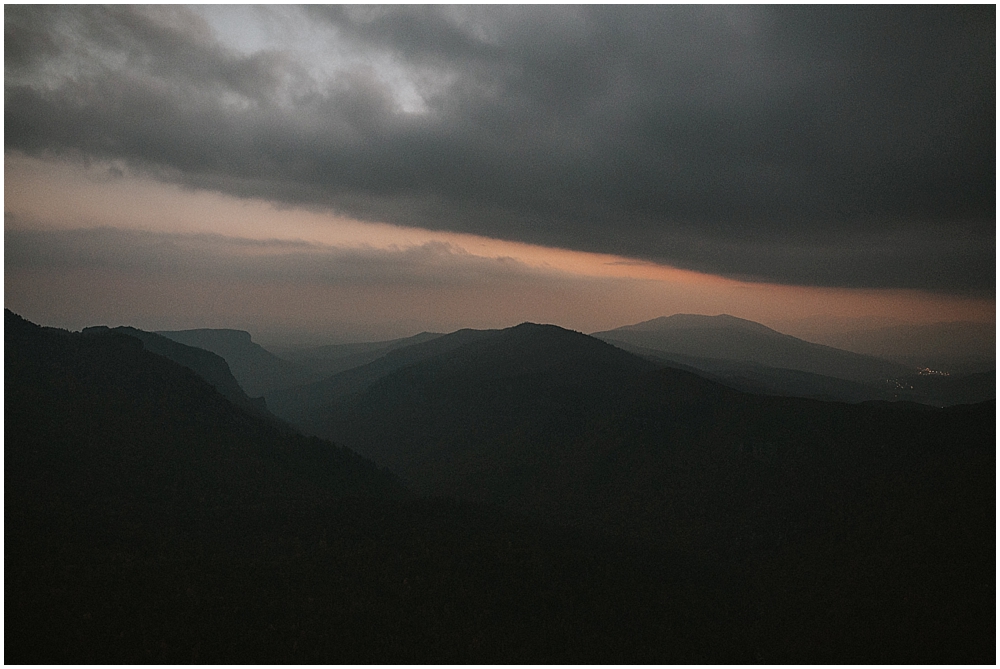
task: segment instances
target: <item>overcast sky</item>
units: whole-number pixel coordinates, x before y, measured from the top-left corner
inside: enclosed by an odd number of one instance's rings
[[[5,14],[5,301],[66,319],[73,285],[87,291],[92,317],[170,320],[252,320],[280,312],[289,326],[324,305],[352,313],[313,319],[313,328],[367,322],[362,306],[333,299],[351,291],[390,327],[472,325],[502,318],[541,320],[595,330],[671,308],[762,317],[891,313],[905,319],[995,318],[995,6],[757,7],[685,6],[245,7],[7,6]],[[216,286],[229,281],[280,293],[252,308],[240,291],[195,309],[194,277],[213,273]],[[132,312],[114,301],[115,285],[148,286]]]

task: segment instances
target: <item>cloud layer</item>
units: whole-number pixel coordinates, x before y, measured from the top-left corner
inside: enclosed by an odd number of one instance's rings
[[[298,285],[327,285],[341,288],[406,286],[422,288],[474,285],[481,288],[516,283],[524,287],[540,280],[557,281],[562,273],[530,267],[512,258],[493,258],[478,256],[444,242],[432,242],[400,248],[347,248],[282,239],[262,240],[207,234],[182,234],[106,228],[63,230],[8,230],[5,234],[5,266],[12,270],[90,270],[155,277],[171,280],[181,276],[208,282],[221,279],[263,283],[285,282]]]
[[[200,188],[300,205],[319,205],[356,218],[634,257],[732,277],[800,285],[909,288],[982,295],[995,294],[995,11],[994,7],[378,7],[318,8],[42,7],[6,6],[5,11],[5,149],[31,154],[120,161],[124,169]]]

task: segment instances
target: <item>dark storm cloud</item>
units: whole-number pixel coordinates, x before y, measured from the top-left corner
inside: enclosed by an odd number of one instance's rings
[[[995,288],[995,8],[991,7],[382,7],[306,8],[304,21],[346,57],[325,77],[298,46],[248,54],[223,44],[197,15],[182,9],[5,7],[5,123],[7,150],[125,160],[134,169],[197,187],[331,208],[361,218],[637,257],[728,276],[809,285],[900,287],[992,294]],[[421,97],[414,111],[385,71],[388,62]]]

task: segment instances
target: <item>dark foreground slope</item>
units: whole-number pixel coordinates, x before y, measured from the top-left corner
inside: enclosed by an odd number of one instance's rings
[[[261,504],[277,498],[323,499],[332,494],[402,491],[402,486],[355,453],[318,440],[306,438],[237,407],[193,371],[147,350],[139,339],[113,331],[78,334],[37,326],[5,311],[5,484],[8,499],[30,508],[58,507],[77,508],[95,499],[127,509],[134,503],[162,504],[166,508]]]
[[[393,478],[349,451],[283,430],[232,405],[195,373],[147,350],[136,339],[114,332],[85,336],[36,326],[5,312],[5,660],[12,663],[396,663],[405,662],[538,663],[747,661],[759,645],[747,636],[739,584],[728,575],[675,554],[611,542],[471,504],[438,499],[413,499]]]
[[[394,370],[352,394],[344,394],[313,416],[311,426],[392,468],[418,491],[490,503],[609,536],[682,550],[699,562],[724,565],[725,572],[748,589],[742,602],[752,619],[754,645],[765,657],[798,662],[921,662],[993,657],[995,585],[995,406],[991,403],[945,409],[884,403],[854,405],[742,393],[681,370],[651,368],[648,362],[589,337],[550,326],[525,325],[468,339],[463,345]]]

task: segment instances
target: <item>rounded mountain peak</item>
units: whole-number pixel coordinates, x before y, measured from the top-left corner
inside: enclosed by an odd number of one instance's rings
[[[762,334],[780,334],[768,327],[756,322],[725,314],[721,314],[713,316],[697,314],[676,314],[669,316],[661,317],[619,329],[638,331],[657,331],[698,328],[741,330],[754,332]]]

